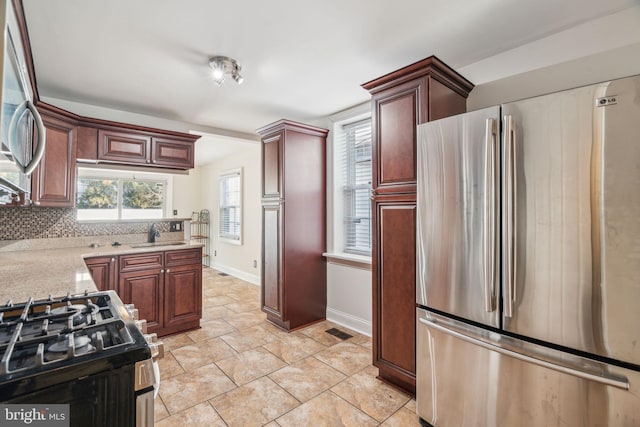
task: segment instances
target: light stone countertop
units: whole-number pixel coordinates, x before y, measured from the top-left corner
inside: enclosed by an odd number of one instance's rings
[[[117,247],[105,245],[94,248],[87,245],[80,247],[68,247],[25,250],[9,250],[5,247],[0,252],[0,305],[6,304],[9,299],[16,303],[25,301],[32,296],[35,300],[46,298],[50,295],[54,297],[64,296],[69,292],[73,294],[97,290],[83,258],[99,256],[114,256],[127,254],[174,250],[202,247],[203,243],[192,241],[186,241],[180,245],[171,245],[172,242],[160,242],[151,247],[136,248],[131,247],[142,243],[126,243]]]

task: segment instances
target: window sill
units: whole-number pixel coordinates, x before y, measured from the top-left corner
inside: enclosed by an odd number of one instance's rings
[[[219,242],[224,243],[240,246],[242,245],[242,240],[238,240],[230,239],[219,236],[218,239]]]
[[[341,253],[323,253],[323,256],[329,260],[337,263],[370,269],[371,267],[372,261],[370,256],[357,255],[353,254]]]
[[[189,221],[192,219],[189,217],[164,217],[162,218],[153,218],[145,219],[141,218],[131,219],[76,219],[77,222],[83,224],[99,224],[122,223],[151,223],[177,221]]]

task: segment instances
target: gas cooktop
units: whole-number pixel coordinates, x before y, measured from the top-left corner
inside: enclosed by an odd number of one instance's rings
[[[133,324],[117,294],[110,291],[83,294],[29,301],[15,304],[11,301],[0,307],[0,384],[18,378],[48,371],[65,366],[77,364],[138,350],[142,352],[136,359],[148,358],[150,353],[143,336]]]

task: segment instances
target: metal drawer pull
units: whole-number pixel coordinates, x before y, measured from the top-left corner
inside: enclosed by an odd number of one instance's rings
[[[628,391],[630,386],[627,378],[614,375],[606,375],[608,376],[594,374],[567,366],[550,362],[540,359],[489,343],[483,340],[466,335],[448,328],[428,319],[419,318],[419,321],[427,326],[454,337],[489,350],[526,362],[567,374],[584,379],[619,388]]]

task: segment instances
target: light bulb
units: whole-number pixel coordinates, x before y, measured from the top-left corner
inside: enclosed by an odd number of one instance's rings
[[[212,70],[212,74],[213,78],[217,81],[223,80],[224,78],[224,70],[223,68],[215,67]]]

